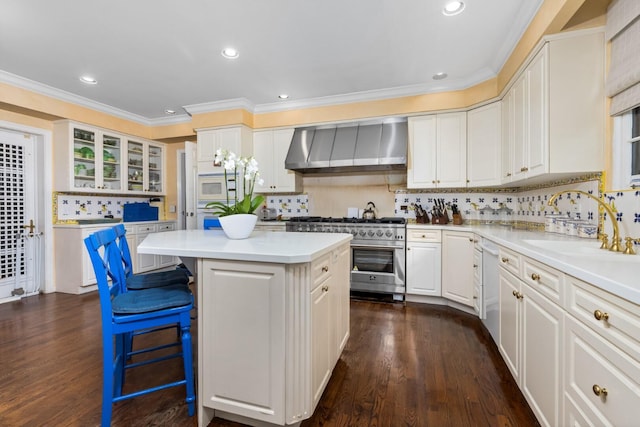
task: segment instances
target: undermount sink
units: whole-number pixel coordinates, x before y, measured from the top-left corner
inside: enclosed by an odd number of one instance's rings
[[[540,249],[550,252],[574,257],[591,258],[596,258],[605,261],[622,261],[627,262],[631,261],[640,262],[640,256],[625,255],[620,252],[614,252],[600,248],[601,242],[594,240],[575,241],[553,240],[543,240],[525,239],[523,242]]]

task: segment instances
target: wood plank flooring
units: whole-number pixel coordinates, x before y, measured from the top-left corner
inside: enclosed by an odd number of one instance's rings
[[[487,333],[477,318],[445,307],[413,304],[408,305],[351,300],[351,337],[314,415],[302,426],[505,426],[537,426],[535,419]],[[101,383],[101,343],[98,299],[96,293],[83,296],[59,294],[40,295],[0,305],[0,426],[98,426],[100,421]],[[174,388],[114,405],[113,426],[196,426],[196,417],[188,417],[182,388]],[[180,376],[180,360],[169,360],[160,370],[149,366],[127,376],[127,388]],[[241,425],[216,418],[208,427],[236,427]],[[143,340],[168,339],[175,332],[168,331]]]

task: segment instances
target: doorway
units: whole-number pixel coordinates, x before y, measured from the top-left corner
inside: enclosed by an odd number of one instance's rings
[[[49,150],[50,134],[46,131],[40,129],[36,130],[11,123],[0,122],[0,303],[12,301],[48,290],[47,271],[51,272],[49,243],[45,237],[51,234],[51,198],[46,196],[51,193],[50,180],[44,180],[51,170],[45,159]]]

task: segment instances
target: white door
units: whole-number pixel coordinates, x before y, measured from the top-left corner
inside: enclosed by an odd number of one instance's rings
[[[35,203],[36,189],[34,161],[35,136],[31,135],[3,130],[0,133],[0,301],[31,294],[37,293],[40,286],[41,275],[38,273],[43,262],[41,247],[41,238],[37,226],[38,222],[35,216]]]

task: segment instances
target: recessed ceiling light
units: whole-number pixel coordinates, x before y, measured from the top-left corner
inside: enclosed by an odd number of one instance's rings
[[[441,72],[440,72],[435,74],[431,77],[435,80],[442,80],[448,77],[447,73]]]
[[[85,76],[80,76],[79,78],[83,83],[90,84],[94,85],[97,84],[97,80],[94,78],[90,76],[84,75]]]
[[[446,16],[452,16],[456,15],[460,13],[464,10],[465,6],[465,4],[461,1],[451,1],[447,3],[446,4],[442,13]]]
[[[285,99],[289,98],[289,95],[287,94],[281,94],[277,97],[280,99]]]
[[[228,59],[234,59],[238,58],[239,54],[239,53],[236,49],[232,48],[226,48],[221,51],[222,56]]]
[[[166,109],[164,110],[165,114],[169,115],[173,115],[177,113],[176,112],[175,110],[168,109]]]

